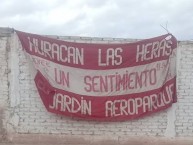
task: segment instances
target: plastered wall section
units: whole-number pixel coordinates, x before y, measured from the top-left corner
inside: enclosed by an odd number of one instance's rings
[[[9,74],[8,67],[8,58],[9,42],[8,37],[6,37],[0,33],[0,139],[7,137],[6,136],[6,123],[8,122],[5,122],[6,118],[6,113],[4,112],[8,111],[8,97],[9,93],[8,88],[8,72]]]
[[[33,79],[36,72],[34,69],[32,64],[26,54],[22,49],[17,37],[16,34],[12,34],[10,46],[9,59],[8,57],[9,64],[8,66],[11,71],[8,76],[10,85],[9,88],[9,95],[10,111],[9,116],[7,119],[7,132],[26,134],[52,134],[75,135],[92,135],[107,136],[111,137],[115,136],[119,137],[124,136],[160,136],[164,137],[193,136],[193,88],[193,68],[192,59],[193,59],[189,53],[193,53],[193,49],[192,44],[188,44],[180,43],[180,53],[178,53],[178,76],[177,80],[178,84],[178,102],[168,109],[143,118],[121,122],[105,122],[87,121],[61,116],[47,112],[39,96]],[[130,42],[135,40],[124,39],[108,38],[73,37],[66,37],[52,36],[55,38],[75,42],[98,43],[117,43]]]

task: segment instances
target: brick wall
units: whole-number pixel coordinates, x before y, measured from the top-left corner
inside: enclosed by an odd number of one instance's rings
[[[9,90],[5,94],[5,98],[9,96],[8,100],[9,104],[6,119],[3,120],[6,122],[6,128],[8,132],[19,134],[58,134],[75,136],[80,135],[86,136],[89,135],[105,136],[113,138],[113,136],[120,137],[124,136],[128,137],[135,136],[173,137],[193,137],[193,42],[180,42],[178,52],[178,69],[177,73],[178,95],[178,102],[168,109],[143,118],[121,122],[107,122],[85,121],[69,117],[65,117],[47,112],[38,95],[33,79],[36,72],[31,63],[22,50],[21,46],[15,34],[12,34],[10,41],[10,51],[2,47],[1,48],[4,53],[7,51],[9,57],[7,61],[0,55],[0,59],[5,60],[0,62],[0,67],[6,66],[8,61],[8,70],[11,70],[11,73],[6,73],[5,78],[9,77]],[[135,41],[130,39],[107,38],[73,37],[67,37],[51,36],[60,39],[77,42],[99,43],[114,43],[121,42],[119,43]],[[0,105],[3,101],[3,91],[0,91]],[[6,84],[7,79],[5,79],[5,86],[3,86],[3,90],[8,90]],[[4,76],[0,74],[0,79]]]
[[[193,42],[189,42],[179,42],[178,57],[177,81],[178,85],[177,84],[178,90],[178,100],[176,112],[176,119],[175,123],[176,131],[176,136],[193,136]]]
[[[11,69],[16,71],[20,70],[14,74],[18,77],[18,81],[11,83],[16,86],[18,91],[18,96],[20,100],[16,109],[15,108],[15,112],[18,118],[16,123],[17,127],[15,131],[19,133],[53,133],[77,135],[116,135],[120,136],[124,135],[128,135],[132,136],[139,135],[164,136],[167,125],[167,111],[163,111],[154,115],[136,120],[123,122],[106,122],[84,121],[70,118],[62,117],[58,115],[52,114],[47,112],[41,101],[33,81],[33,76],[31,75],[31,71],[35,71],[32,66],[28,60],[16,38],[14,38],[13,43],[11,49],[13,51],[17,51],[18,58],[17,62],[15,59],[11,58],[14,64]],[[59,38],[62,39],[79,42],[98,42],[109,43],[129,41],[130,40],[117,39],[107,38],[103,39],[98,38],[76,37],[63,37]],[[15,92],[11,96],[15,97]]]

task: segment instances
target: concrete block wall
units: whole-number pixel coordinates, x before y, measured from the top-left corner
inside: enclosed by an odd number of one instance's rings
[[[188,41],[186,42],[179,42],[178,55],[177,62],[178,60],[177,76],[177,80],[178,86],[177,84],[178,90],[177,88],[178,96],[178,100],[176,112],[176,119],[175,124],[176,136],[193,136],[193,41]]]
[[[6,129],[8,133],[23,134],[43,134],[66,135],[75,136],[79,135],[84,136],[97,136],[106,137],[110,139],[122,137],[150,136],[157,137],[192,137],[193,135],[193,83],[193,54],[193,42],[179,42],[179,46],[177,60],[178,67],[177,72],[177,84],[178,102],[168,109],[142,118],[120,122],[102,122],[81,120],[74,118],[65,117],[47,112],[39,96],[33,79],[36,72],[31,62],[22,49],[17,37],[13,32],[11,37],[8,37],[10,42],[10,51],[2,47],[1,49],[8,53],[8,58],[4,61],[8,63],[6,69],[12,71],[6,74],[8,79],[9,91],[5,94],[9,96],[8,101],[9,106],[7,106],[8,110],[5,119],[1,119],[6,123]],[[57,36],[48,36],[59,39],[76,42],[97,43],[116,43],[131,42],[136,40],[129,39],[107,38],[73,37],[67,36],[63,37]],[[0,93],[0,105],[3,101],[1,91]],[[4,64],[0,61],[0,67]],[[1,72],[0,77],[1,79]]]

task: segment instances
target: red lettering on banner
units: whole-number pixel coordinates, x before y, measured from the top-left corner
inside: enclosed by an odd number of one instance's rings
[[[85,91],[90,92],[108,92],[129,90],[142,88],[143,87],[149,87],[154,85],[157,83],[157,79],[156,70],[154,67],[153,69],[147,70],[140,72],[132,72],[130,73],[127,71],[126,70],[124,74],[120,74],[117,72],[114,74],[105,75],[91,76],[85,76],[84,78],[84,82],[86,86],[84,88]]]
[[[34,64],[38,65],[39,66],[46,67],[44,68],[49,67],[50,67],[50,65],[48,61],[46,60],[44,60],[32,57]]]
[[[157,70],[166,69],[169,65],[169,61],[165,62],[161,62],[163,63],[158,62],[156,66],[157,68]]]
[[[154,59],[155,58],[166,56],[167,56],[171,55],[172,51],[172,50],[171,46],[172,42],[173,41],[164,39],[163,40],[159,42],[160,41],[157,41],[150,43],[139,45],[137,45],[137,51],[136,58],[136,62],[140,62]]]
[[[70,86],[69,76],[70,78],[69,73],[70,72],[65,72],[61,70],[57,69],[59,68],[54,68],[55,76],[55,82],[60,85],[67,86],[69,89]]]

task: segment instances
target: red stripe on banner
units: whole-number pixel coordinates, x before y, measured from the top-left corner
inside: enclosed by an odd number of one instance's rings
[[[72,117],[76,117],[104,121],[117,121],[136,118],[162,110],[168,108],[172,103],[176,102],[176,87],[175,85],[176,81],[176,77],[167,82],[161,87],[157,89],[150,91],[145,92],[126,95],[116,96],[109,96],[99,97],[87,96],[76,94],[69,92],[57,89],[51,86],[49,83],[39,71],[35,78],[35,82],[39,93],[42,100],[45,106],[48,111],[54,113],[68,116]]]
[[[94,44],[82,43],[68,42],[60,40],[54,39],[33,34],[25,33],[20,31],[16,31],[19,38],[23,47],[26,51],[28,53],[56,63],[68,66],[73,67],[84,69],[102,70],[123,68],[147,64],[152,62],[169,59],[172,54],[173,50],[177,47],[177,41],[173,35],[168,34],[150,39],[148,39],[132,43],[116,44]]]

